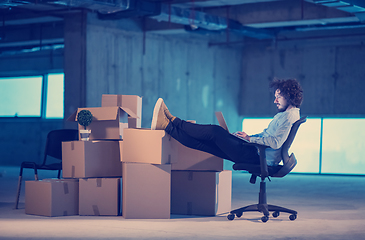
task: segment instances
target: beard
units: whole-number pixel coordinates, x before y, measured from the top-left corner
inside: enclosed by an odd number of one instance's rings
[[[278,112],[285,112],[289,106],[288,102],[286,105],[281,108],[278,108]]]

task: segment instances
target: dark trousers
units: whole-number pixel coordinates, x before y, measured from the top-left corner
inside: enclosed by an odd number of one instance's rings
[[[238,163],[250,163],[259,164],[259,156],[256,147],[242,144],[244,141],[234,136],[218,125],[204,125],[187,122],[176,117],[175,120],[169,123],[165,130],[165,131],[182,144],[188,147],[206,152],[221,158],[229,160]]]

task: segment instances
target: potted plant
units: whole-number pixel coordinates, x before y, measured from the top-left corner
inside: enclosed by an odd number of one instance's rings
[[[80,125],[84,127],[84,129],[80,129],[80,136],[81,140],[86,141],[90,140],[89,139],[89,136],[91,132],[91,130],[87,130],[86,127],[90,125],[93,119],[93,117],[92,113],[88,110],[81,110],[77,115],[77,121]]]

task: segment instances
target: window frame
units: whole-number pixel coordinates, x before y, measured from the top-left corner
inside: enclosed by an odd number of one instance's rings
[[[1,80],[2,79],[7,78],[22,78],[37,77],[41,76],[42,77],[41,90],[41,95],[42,93],[40,104],[40,116],[33,116],[35,117],[29,116],[24,117],[20,116],[15,116],[11,117],[7,116],[0,116],[0,121],[6,122],[17,121],[37,121],[42,120],[51,121],[55,121],[64,120],[64,115],[63,118],[46,118],[47,104],[48,80],[48,76],[51,74],[64,74],[64,70],[53,70],[55,71],[39,72],[35,72],[20,74],[12,74],[0,75]],[[64,95],[63,98],[64,100]]]

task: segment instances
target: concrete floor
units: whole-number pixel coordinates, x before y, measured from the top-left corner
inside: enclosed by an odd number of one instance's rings
[[[44,217],[24,214],[24,190],[20,199],[20,209],[13,210],[19,167],[0,167],[0,239],[271,239],[352,239],[350,240],[365,239],[365,177],[347,176],[289,175],[281,179],[273,179],[267,185],[268,203],[284,206],[298,211],[298,218],[294,221],[290,221],[287,214],[283,213],[277,218],[272,218],[266,223],[260,222],[261,213],[246,213],[240,218],[236,218],[232,221],[228,221],[225,214],[213,217],[171,215],[171,219],[157,220],[132,220],[121,217],[79,216],[53,217]],[[248,182],[250,175],[246,173],[233,172],[232,208],[236,208],[257,202],[259,184],[252,185]],[[33,179],[31,170],[25,170],[24,179]],[[52,177],[45,172],[39,172],[41,178]]]

